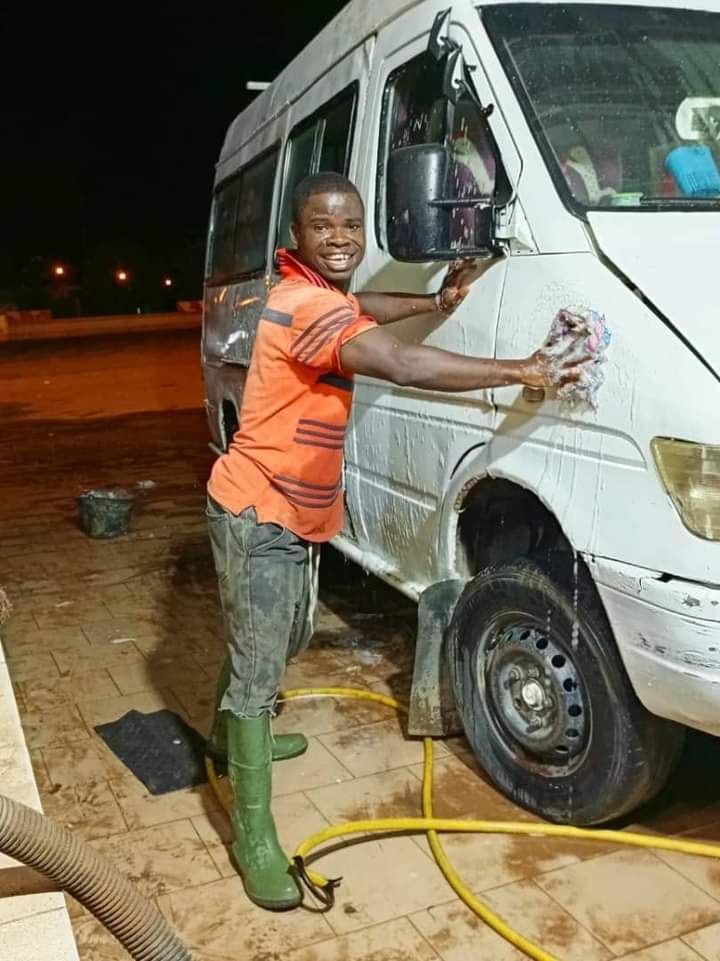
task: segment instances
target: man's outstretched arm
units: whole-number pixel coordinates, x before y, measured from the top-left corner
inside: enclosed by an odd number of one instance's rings
[[[527,358],[516,360],[499,360],[470,357],[427,346],[407,344],[400,341],[388,331],[375,328],[359,335],[341,347],[340,355],[341,364],[344,370],[391,382],[398,385],[424,388],[444,392],[458,392],[513,385],[545,388],[575,381],[579,378],[582,362],[563,365],[562,358],[552,358],[541,349]]]

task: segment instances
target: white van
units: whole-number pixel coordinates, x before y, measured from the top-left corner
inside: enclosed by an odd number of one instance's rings
[[[660,789],[680,752],[685,726],[720,735],[720,174],[720,14],[717,2],[481,2],[441,0],[354,0],[230,126],[218,165],[207,257],[203,352],[210,429],[215,450],[224,449],[234,433],[254,334],[274,272],[274,250],[288,242],[289,205],[294,185],[309,172],[335,169],[356,182],[367,206],[368,251],[355,288],[435,292],[450,258],[501,251],[452,318],[416,318],[399,325],[402,337],[477,356],[524,357],[541,344],[559,308],[593,309],[605,315],[613,334],[597,409],[566,405],[553,394],[512,387],[449,396],[357,377],[346,455],[346,525],[335,546],[421,604],[410,732],[440,735],[459,718],[478,760],[497,785],[518,803],[552,820],[586,824],[608,820],[636,807]]]

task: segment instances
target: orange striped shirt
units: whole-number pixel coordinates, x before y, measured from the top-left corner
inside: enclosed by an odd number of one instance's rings
[[[259,522],[276,522],[309,541],[327,541],[336,535],[343,526],[343,458],[345,433],[351,407],[353,376],[340,367],[340,348],[356,336],[376,326],[375,320],[361,315],[356,297],[343,294],[285,250],[277,252],[282,279],[270,292],[258,328],[242,399],[239,428],[228,450],[214,464],[208,486],[210,496],[235,515],[254,506]]]

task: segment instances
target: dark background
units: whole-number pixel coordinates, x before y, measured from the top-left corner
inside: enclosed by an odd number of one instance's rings
[[[0,101],[2,124],[0,135],[0,307],[12,305],[27,309],[51,307],[57,316],[173,308],[175,300],[201,298],[204,251],[214,167],[228,124],[257,95],[245,90],[246,80],[271,80],[344,5],[343,0],[268,0],[262,3],[212,4],[124,3],[62,4],[5,3],[0,0]],[[66,279],[52,278],[52,266],[59,262],[68,268]],[[131,283],[119,286],[114,273],[122,267],[128,271]],[[175,285],[168,291],[163,288],[163,277],[172,276]]]

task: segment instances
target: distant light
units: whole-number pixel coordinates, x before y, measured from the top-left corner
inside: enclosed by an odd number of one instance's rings
[[[246,84],[246,89],[249,91],[261,91],[265,90],[270,86],[270,82],[260,81],[248,81]]]
[[[116,272],[116,280],[121,283],[127,282],[128,278],[128,274],[126,270],[121,269]]]
[[[163,281],[164,287],[169,288],[173,286],[173,282],[172,278],[168,277],[165,277]]]
[[[53,274],[58,277],[63,277],[66,273],[66,269],[62,264],[58,264],[53,266],[52,271]]]

